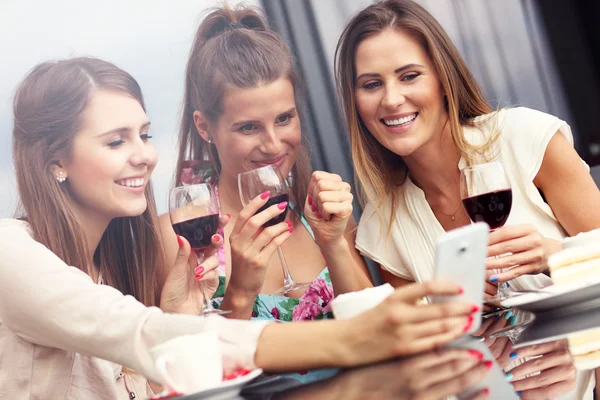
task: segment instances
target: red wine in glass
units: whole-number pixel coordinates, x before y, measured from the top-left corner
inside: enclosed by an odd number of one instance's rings
[[[209,184],[200,183],[171,188],[169,195],[169,213],[172,226],[176,234],[186,239],[197,256],[198,266],[202,263],[205,249],[211,245],[213,235],[217,233],[219,222],[219,211],[218,198]],[[203,314],[226,314],[231,312],[214,308],[206,292],[206,285],[205,281],[199,281],[199,287],[202,293],[202,308]]]
[[[272,197],[268,200],[266,204],[259,208],[255,215],[265,210],[269,207],[273,205],[279,204],[286,201],[289,205],[289,194],[283,193],[284,194],[279,194]],[[273,218],[264,224],[263,227],[267,227],[272,226],[285,221],[286,216],[288,211],[289,206],[288,204],[284,212]]]
[[[470,218],[474,222],[486,222],[492,231],[504,225],[509,215],[512,204],[512,189],[503,189],[468,197],[463,199],[463,204]]]
[[[213,214],[187,220],[173,224],[173,228],[176,234],[185,238],[190,244],[193,251],[202,251],[211,245],[212,236],[217,233],[219,220],[219,214]]]
[[[241,202],[245,206],[258,196],[267,191],[270,193],[270,197],[266,204],[259,208],[256,214],[260,213],[269,207],[284,202],[289,202],[290,198],[289,193],[289,188],[283,175],[276,165],[270,165],[248,171],[238,174],[238,185]],[[275,294],[280,295],[307,287],[311,283],[296,283],[292,277],[290,272],[281,247],[278,247],[277,250],[284,278],[283,287],[278,290]],[[288,210],[288,206],[286,209],[275,217],[263,224],[265,228],[285,221]]]
[[[510,183],[502,166],[498,161],[472,165],[461,170],[460,183],[461,198],[465,209],[470,218],[474,222],[486,222],[492,231],[505,225],[512,207],[512,192]],[[496,296],[485,301],[494,303],[512,296],[510,285],[506,282],[500,282],[498,286],[498,292]]]

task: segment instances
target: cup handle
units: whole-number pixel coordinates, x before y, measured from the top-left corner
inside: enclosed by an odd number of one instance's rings
[[[169,374],[167,370],[167,366],[172,363],[171,357],[167,356],[163,356],[156,359],[155,366],[157,371],[162,381],[162,382],[170,393],[174,393],[183,394],[184,392],[172,379]]]

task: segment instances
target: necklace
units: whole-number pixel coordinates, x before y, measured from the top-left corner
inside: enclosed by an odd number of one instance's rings
[[[448,214],[441,211],[437,211],[430,206],[431,207],[433,211],[438,212],[446,216],[451,218],[452,221],[456,220],[455,219],[455,215],[459,209],[462,204],[463,203],[459,203],[458,207],[456,208],[452,214]]]

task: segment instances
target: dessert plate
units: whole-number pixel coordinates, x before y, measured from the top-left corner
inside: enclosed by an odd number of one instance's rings
[[[245,375],[222,382],[219,386],[194,393],[177,396],[170,396],[165,393],[165,396],[158,395],[152,398],[152,400],[220,400],[236,398],[236,397],[240,392],[245,384],[256,378],[262,374],[263,370],[258,368]]]
[[[513,307],[536,313],[539,313],[586,302],[596,299],[600,299],[600,277],[595,279],[583,282],[576,282],[572,284],[556,285],[549,286],[541,290],[512,297],[505,300],[500,303],[505,308]]]

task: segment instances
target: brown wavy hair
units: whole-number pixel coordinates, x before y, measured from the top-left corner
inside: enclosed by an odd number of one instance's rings
[[[468,162],[472,161],[474,152],[479,153],[488,149],[498,136],[493,134],[483,146],[473,146],[466,141],[462,133],[462,125],[473,125],[473,118],[493,112],[483,93],[458,51],[436,19],[420,5],[410,0],[385,0],[369,6],[355,15],[344,29],[337,45],[335,55],[336,81],[338,92],[345,116],[350,136],[356,183],[361,189],[358,196],[363,205],[366,199],[373,204],[382,222],[388,217],[388,233],[394,219],[398,196],[397,191],[392,189],[403,184],[408,172],[406,166],[401,157],[381,145],[369,131],[358,114],[355,95],[355,82],[356,78],[355,57],[357,48],[362,41],[387,29],[397,29],[410,35],[421,44],[430,58],[439,78],[446,100],[446,107],[452,140],[462,155]],[[384,216],[380,210],[382,202],[391,195],[391,206],[390,215]]]
[[[91,259],[98,266],[105,283],[149,306],[156,304],[158,296],[154,272],[164,260],[158,229],[155,205],[151,184],[145,189],[148,207],[141,216],[116,218],[110,222],[93,256],[89,252],[82,229],[71,209],[71,197],[69,193],[69,180],[59,184],[52,172],[56,154],[70,155],[73,136],[82,128],[83,116],[95,91],[102,89],[124,93],[136,99],[145,110],[141,88],[132,76],[109,62],[93,58],[84,57],[57,61],[43,62],[32,69],[19,85],[14,99],[13,160],[16,173],[20,203],[16,213],[29,223],[35,239],[44,245],[68,265],[77,267],[90,275]]]
[[[226,3],[221,7],[211,9],[197,30],[187,65],[185,81],[185,90],[179,140],[179,152],[176,173],[176,186],[181,185],[182,164],[187,160],[197,160],[209,162],[217,178],[221,168],[218,152],[214,144],[209,144],[202,139],[197,130],[193,120],[193,112],[199,110],[211,124],[216,122],[223,110],[223,95],[227,86],[242,88],[252,88],[284,78],[289,79],[293,86],[297,105],[302,102],[302,87],[299,76],[294,67],[295,62],[289,48],[281,37],[269,28],[268,23],[256,8],[241,4],[231,7]],[[291,171],[291,181],[292,193],[298,204],[304,204],[311,171],[306,139],[303,134],[296,161]]]

